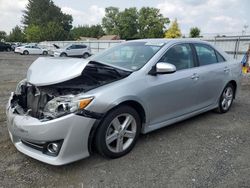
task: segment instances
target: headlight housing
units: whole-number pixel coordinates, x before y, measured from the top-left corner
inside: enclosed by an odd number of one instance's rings
[[[20,95],[22,94],[23,88],[22,87],[26,86],[27,82],[27,79],[24,79],[20,81],[17,85],[15,90],[15,94]]]
[[[57,97],[49,101],[45,106],[44,111],[44,115],[46,116],[54,119],[55,118],[60,117],[67,114],[76,112],[76,111],[84,109],[93,99],[93,97],[84,98],[78,99],[74,96],[76,95],[65,95],[67,96],[63,96]]]

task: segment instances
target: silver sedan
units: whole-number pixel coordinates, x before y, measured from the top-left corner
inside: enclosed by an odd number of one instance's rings
[[[226,113],[231,106],[238,90],[241,73],[241,64],[229,58],[227,54],[208,43],[197,40],[184,40],[146,39],[126,42],[108,49],[89,59],[79,59],[43,57],[36,60],[30,67],[27,73],[27,77],[18,84],[15,91],[11,95],[6,108],[8,128],[11,140],[19,151],[38,160],[54,165],[63,165],[89,156],[94,146],[102,156],[112,158],[120,157],[130,152],[135,145],[140,133],[146,133],[213,109],[220,113]]]

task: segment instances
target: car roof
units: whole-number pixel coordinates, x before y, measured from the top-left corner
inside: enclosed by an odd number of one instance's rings
[[[184,42],[189,42],[198,43],[211,44],[207,42],[202,40],[203,39],[187,38],[178,38],[174,39],[160,38],[152,38],[150,39],[140,39],[128,41],[129,42],[145,42],[160,43],[171,43],[169,42],[173,43]]]

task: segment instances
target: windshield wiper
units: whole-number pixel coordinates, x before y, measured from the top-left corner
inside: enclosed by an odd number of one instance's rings
[[[131,71],[121,69],[123,68],[119,69],[121,68],[117,68],[114,66],[108,65],[100,62],[94,61],[89,62],[97,67],[95,68],[100,68],[104,69],[111,70],[116,73],[119,77],[124,75],[125,72],[125,75],[128,75],[133,72]]]

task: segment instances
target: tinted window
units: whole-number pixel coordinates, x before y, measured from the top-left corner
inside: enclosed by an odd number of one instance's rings
[[[177,70],[185,69],[194,67],[194,62],[193,57],[192,50],[189,44],[179,44],[170,48],[166,53],[160,60],[160,62],[166,62],[175,65]]]
[[[225,58],[216,51],[217,58],[218,62],[225,62]]]
[[[85,45],[76,45],[78,49],[84,48],[88,47]]]
[[[204,44],[195,44],[195,48],[198,56],[198,61],[199,59],[200,66],[206,65],[213,64],[218,62],[217,59],[215,52],[215,50],[209,46]]]
[[[72,45],[67,48],[68,49],[76,49],[76,45]]]

